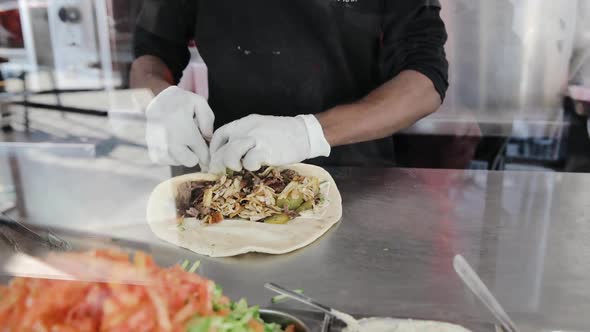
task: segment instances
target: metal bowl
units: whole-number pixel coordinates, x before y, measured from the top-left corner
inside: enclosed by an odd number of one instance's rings
[[[289,314],[280,311],[265,309],[260,309],[260,316],[263,321],[269,323],[275,323],[280,325],[284,329],[289,325],[293,324],[295,327],[295,332],[310,332],[309,328],[299,319]]]

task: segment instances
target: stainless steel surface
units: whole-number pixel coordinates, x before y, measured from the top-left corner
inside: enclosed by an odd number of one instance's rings
[[[269,298],[259,292],[263,280],[276,280],[303,289],[348,312],[367,315],[425,317],[443,319],[486,320],[490,319],[463,294],[463,288],[451,269],[451,259],[456,252],[464,252],[511,313],[522,314],[522,320],[558,328],[590,329],[585,316],[590,302],[588,276],[590,271],[587,221],[590,213],[590,175],[512,172],[502,173],[418,170],[378,170],[340,169],[333,172],[344,198],[344,220],[326,236],[306,249],[285,256],[250,255],[224,260],[203,259],[203,272],[227,287],[230,294],[251,298],[256,303],[264,303]],[[137,227],[128,227],[127,233],[147,240],[152,238],[143,223]],[[112,235],[118,229],[110,226]]]
[[[453,264],[457,274],[465,284],[465,285],[469,287],[473,293],[490,311],[508,332],[518,332],[519,329],[493,295],[488,288],[462,255],[455,256]]]
[[[331,306],[335,306],[358,317],[371,316],[391,316],[443,320],[475,328],[493,322],[493,318],[464,287],[452,269],[452,258],[459,252],[463,253],[523,331],[556,330],[590,331],[587,315],[590,310],[590,230],[590,175],[545,173],[393,169],[330,169],[343,196],[344,217],[342,221],[318,241],[301,250],[281,256],[252,254],[226,259],[211,259],[169,246],[153,236],[144,220],[145,203],[154,186],[167,178],[167,173],[136,164],[126,164],[111,158],[98,159],[56,160],[22,155],[21,160],[24,194],[38,211],[30,214],[30,223],[50,224],[136,240],[143,242],[141,249],[156,253],[152,248],[163,246],[166,251],[157,257],[160,264],[173,264],[184,258],[201,261],[200,273],[217,281],[232,298],[246,297],[251,303],[269,306],[272,293],[263,291],[264,282],[269,279],[296,289],[300,288]],[[42,188],[51,188],[51,195],[46,195]],[[289,310],[297,305],[288,303]],[[86,167],[99,163],[101,167]]]
[[[310,306],[325,313],[329,315],[333,315],[333,309],[317,302],[317,301],[305,295],[297,293],[285,288],[275,284],[271,283],[267,283],[263,286],[270,290],[286,296],[290,298],[300,302],[308,306]]]
[[[554,112],[551,120],[541,113],[541,118],[533,118],[526,115],[518,115],[519,111],[514,109],[503,109],[497,114],[484,112],[478,114],[470,110],[458,109],[449,110],[448,106],[444,105],[439,111],[419,121],[412,126],[402,131],[402,133],[409,134],[432,135],[445,135],[463,137],[469,136],[529,138],[559,138],[570,126],[570,121],[563,119],[565,112],[561,109]]]
[[[566,0],[557,2],[550,0],[529,1],[525,0],[442,0],[442,16],[447,28],[449,37],[446,47],[450,68],[449,82],[450,86],[442,109],[421,121],[405,132],[423,134],[455,135],[473,123],[479,124],[483,136],[554,137],[570,124],[564,117],[562,102],[570,73],[579,72],[575,80],[583,84],[590,81],[590,62],[587,57],[590,46],[590,8],[585,0]]]
[[[577,26],[577,30],[574,48],[574,59],[571,66],[570,77],[575,81],[583,85],[588,86],[590,85],[590,3],[587,1],[580,1],[580,6],[578,11]]]
[[[529,1],[525,0],[499,0],[495,1],[475,0],[442,0],[443,16],[447,26],[449,37],[447,51],[450,64],[451,88],[448,93],[446,105],[451,111],[457,108],[467,108],[478,114],[499,114],[511,110],[517,111],[512,116],[528,115],[531,119],[558,120],[563,90],[567,83],[568,71],[575,44],[577,24],[577,14],[584,0],[565,0],[558,2],[550,0]]]
[[[343,195],[344,215],[342,222],[317,242],[302,250],[284,256],[248,255],[222,260],[203,259],[202,272],[220,282],[231,295],[247,297],[256,303],[268,302],[271,295],[259,292],[264,280],[274,280],[293,288],[301,288],[327,304],[335,306],[356,316],[389,316],[437,319],[465,324],[494,321],[492,317],[466,290],[452,268],[452,258],[460,251],[473,263],[479,273],[523,330],[555,329],[590,330],[587,313],[590,308],[590,267],[587,223],[590,217],[590,176],[574,174],[419,170],[337,169],[332,171]],[[136,228],[129,228],[137,236],[150,236],[145,233],[139,235]]]

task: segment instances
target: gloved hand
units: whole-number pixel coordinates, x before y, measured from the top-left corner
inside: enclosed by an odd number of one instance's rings
[[[324,135],[321,125],[314,115],[301,115],[294,117],[284,117],[251,115],[223,126],[214,133],[210,146],[211,156],[210,172],[219,173],[228,168],[238,172],[243,168],[252,171],[258,170],[262,165],[277,166],[290,164],[321,156],[329,156],[331,148]]]
[[[213,136],[214,114],[205,99],[195,94],[179,88],[175,86],[171,86],[160,93],[148,106],[146,112],[147,121],[146,136],[150,159],[156,163],[175,165],[182,165],[190,167],[200,164],[202,169],[206,170],[210,161],[209,149],[205,139]]]

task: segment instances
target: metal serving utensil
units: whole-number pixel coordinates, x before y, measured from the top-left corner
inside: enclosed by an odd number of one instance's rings
[[[360,330],[360,326],[357,320],[351,316],[335,309],[322,304],[311,298],[305,295],[298,293],[277,285],[273,283],[267,283],[263,286],[268,289],[293,299],[312,307],[317,309],[332,317],[338,318],[348,325],[352,331],[356,331]]]
[[[51,231],[47,229],[44,229],[45,236],[44,236],[33,230],[24,224],[16,220],[3,212],[0,212],[0,226],[8,227],[16,232],[29,237],[53,250],[64,251],[70,250],[71,248],[70,244],[66,241],[62,239]],[[8,232],[0,232],[0,234],[4,240],[13,246],[15,251],[20,251],[20,247],[18,241],[13,238]]]
[[[519,332],[518,328],[490,291],[488,288],[462,255],[457,255],[454,259],[453,264],[455,271],[461,279],[481,302],[487,307],[494,316],[502,325],[503,330],[507,332]]]
[[[290,290],[280,286],[273,283],[267,283],[263,286],[270,290],[293,299],[312,307],[325,313],[329,315],[334,316],[333,309],[329,307],[319,303],[313,299],[307,296]]]
[[[321,331],[319,332],[329,332],[332,322],[333,318],[331,315],[325,314],[324,317],[321,328]]]

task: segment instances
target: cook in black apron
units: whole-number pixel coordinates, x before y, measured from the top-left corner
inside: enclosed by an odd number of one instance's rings
[[[293,117],[302,114],[319,114],[340,105],[353,104],[404,72],[411,71],[428,79],[438,104],[426,112],[434,112],[443,100],[447,87],[448,66],[444,50],[446,31],[439,14],[440,8],[437,1],[415,0],[307,0],[244,1],[224,0],[207,1],[187,0],[145,0],[135,32],[134,47],[136,58],[155,55],[170,70],[172,83],[178,82],[190,58],[187,45],[190,40],[195,40],[200,53],[208,67],[210,96],[208,102],[215,115],[215,129],[251,114]],[[365,166],[386,167],[395,165],[393,136],[392,132],[381,139],[333,147],[329,156],[306,161],[325,166]],[[420,107],[421,99],[405,101],[405,108],[392,103],[390,112],[411,112],[414,104]],[[175,173],[184,173],[191,170],[181,168]],[[131,85],[143,86],[140,79]],[[391,128],[406,126],[412,123],[405,123]]]

